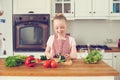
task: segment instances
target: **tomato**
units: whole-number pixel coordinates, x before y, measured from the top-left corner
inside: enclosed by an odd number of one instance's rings
[[[51,67],[50,63],[51,65],[51,61],[50,60],[46,60],[45,62],[44,60],[43,66],[46,68],[50,68]]]
[[[51,61],[51,66],[52,68],[56,68],[58,65],[59,64],[55,61]]]
[[[55,68],[59,65],[58,64],[56,61],[52,60],[46,60],[45,62],[44,60],[43,66],[46,68]]]

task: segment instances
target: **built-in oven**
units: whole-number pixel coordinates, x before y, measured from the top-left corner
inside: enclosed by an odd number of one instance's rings
[[[46,43],[48,38],[50,34],[50,15],[48,14],[13,14],[13,46],[14,51],[23,51],[21,52],[26,51],[44,51],[46,47]]]

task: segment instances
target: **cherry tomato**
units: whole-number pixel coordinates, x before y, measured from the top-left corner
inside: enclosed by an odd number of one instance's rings
[[[50,60],[46,60],[45,62],[44,60],[43,66],[46,68],[50,68],[51,67],[50,63],[51,65],[51,61]]]
[[[51,61],[51,66],[52,68],[56,68],[58,65],[59,64],[55,61]]]

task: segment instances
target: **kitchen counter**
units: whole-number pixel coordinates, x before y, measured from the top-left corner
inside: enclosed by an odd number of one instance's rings
[[[42,64],[43,63],[38,64],[34,67],[27,67],[24,65],[16,67],[6,67],[4,64],[4,59],[0,59],[0,76],[118,76],[119,74],[118,72],[111,67],[107,65],[107,64],[102,61],[98,64],[87,64],[85,63],[81,60],[73,60],[73,64],[72,65],[68,65],[58,64],[60,65],[56,68],[44,68]]]
[[[111,47],[110,46],[111,50],[105,50],[105,52],[120,52],[120,48],[116,47]],[[78,52],[80,52],[79,49]]]
[[[81,59],[75,60],[73,60],[73,64],[72,65],[68,65],[58,64],[60,65],[56,68],[44,68],[42,64],[42,63],[37,64],[35,67],[27,67],[24,65],[23,65],[16,67],[6,67],[4,64],[4,59],[0,59],[0,79],[3,80],[49,80],[47,79],[52,80],[75,80],[73,79],[78,80],[114,80],[114,76],[118,76],[119,74],[118,72],[111,67],[107,65],[107,64],[102,61],[97,64],[88,64],[84,63]]]
[[[111,46],[112,50],[105,50],[105,52],[120,52],[120,48],[116,47],[112,47]]]

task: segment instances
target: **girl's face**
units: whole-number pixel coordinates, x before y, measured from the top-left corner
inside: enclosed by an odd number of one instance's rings
[[[66,33],[67,28],[67,24],[65,20],[63,20],[55,19],[53,23],[54,30],[56,34],[64,36]]]

